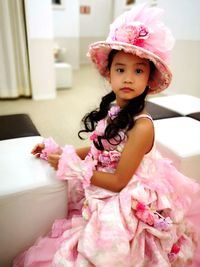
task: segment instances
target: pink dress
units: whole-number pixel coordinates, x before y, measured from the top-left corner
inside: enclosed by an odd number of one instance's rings
[[[92,264],[98,267],[172,267],[200,266],[199,255],[200,251],[197,251],[198,227],[200,221],[199,204],[200,194],[199,184],[179,173],[168,159],[163,159],[154,146],[150,152],[145,155],[139,167],[125,188],[118,193],[113,192],[91,185],[86,187],[78,178],[65,177],[68,181],[69,211],[68,218],[55,221],[48,236],[39,238],[34,245],[15,259],[13,265],[15,267],[43,267],[47,266],[88,267]],[[120,131],[121,142],[117,145],[104,142],[105,151],[98,151],[92,143],[91,149],[87,157],[95,162],[95,170],[107,172],[114,172],[127,139],[126,131]],[[102,120],[98,124],[95,131],[91,136],[91,140],[95,139],[97,135],[101,135],[107,124],[106,120]]]

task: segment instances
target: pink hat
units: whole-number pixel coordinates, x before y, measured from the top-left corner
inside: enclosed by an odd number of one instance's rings
[[[107,64],[108,66],[108,56],[111,50],[122,50],[125,52],[134,54],[142,58],[146,58],[153,62],[156,68],[153,76],[149,84],[149,93],[157,93],[168,87],[172,78],[171,72],[168,66],[169,54],[174,44],[174,39],[171,32],[160,20],[160,18],[163,13],[162,9],[154,7],[147,7],[147,5],[137,5],[129,11],[127,11],[117,18],[110,26],[110,31],[106,41],[96,42],[90,45],[88,55],[95,64],[102,76],[106,77],[108,73]]]

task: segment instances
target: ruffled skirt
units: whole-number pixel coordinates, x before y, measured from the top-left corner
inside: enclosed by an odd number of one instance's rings
[[[69,180],[69,215],[68,219],[56,220],[52,227],[51,233],[47,237],[42,237],[30,248],[15,259],[13,265],[15,267],[39,267],[52,266],[83,267],[87,266],[106,267],[182,267],[191,266],[195,267],[200,266],[200,250],[197,248],[200,217],[200,195],[199,184],[186,177],[181,174],[165,159],[162,159],[149,163],[140,167],[129,183],[121,192],[117,193],[93,186],[83,190],[79,181]]]

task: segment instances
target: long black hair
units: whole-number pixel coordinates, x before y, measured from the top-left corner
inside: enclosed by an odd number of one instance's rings
[[[127,105],[120,109],[120,111],[116,117],[112,120],[110,120],[107,126],[103,135],[101,136],[97,136],[97,139],[93,141],[95,146],[99,150],[104,150],[102,142],[103,138],[104,139],[111,143],[110,139],[115,139],[115,144],[121,142],[121,136],[119,135],[119,131],[124,129],[129,130],[134,126],[134,117],[138,114],[144,109],[145,103],[145,99],[149,89],[148,85],[142,94],[130,100]],[[98,122],[106,117],[110,108],[110,104],[116,99],[116,94],[112,91],[106,95],[102,97],[101,102],[99,108],[94,110],[87,114],[83,117],[82,122],[84,126],[84,129],[79,131],[78,135],[80,139],[83,139],[81,135],[83,133],[93,132]],[[114,57],[118,51],[116,50],[111,50],[108,59],[108,64],[107,68],[110,70],[112,63]],[[152,75],[153,70],[155,69],[154,64],[150,62],[150,71],[151,71],[150,75]]]

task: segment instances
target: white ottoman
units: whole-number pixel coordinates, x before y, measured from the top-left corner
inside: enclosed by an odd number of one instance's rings
[[[157,104],[161,106],[169,109],[179,113],[182,115],[188,115],[192,113],[200,112],[200,98],[189,95],[181,94],[177,95],[174,95],[158,97],[153,97],[148,100],[150,102]]]
[[[200,122],[194,119],[187,117],[175,117],[177,118],[162,119],[154,121],[155,129],[155,137],[157,149],[160,151],[163,156],[168,158],[172,160],[177,169],[184,174],[199,181],[200,183]]]
[[[1,183],[0,192],[0,266],[6,267],[10,265],[13,259],[17,254],[31,245],[39,236],[44,235],[50,230],[52,224],[56,218],[64,218],[67,213],[67,183],[56,180],[55,176],[55,172],[46,162],[31,155],[30,152],[34,145],[42,141],[42,137],[38,136],[33,137],[28,137],[5,140],[0,142],[0,185]]]
[[[58,63],[54,63],[55,69],[56,84],[56,88],[67,88],[72,87],[72,66],[70,64],[62,62],[56,62]]]

